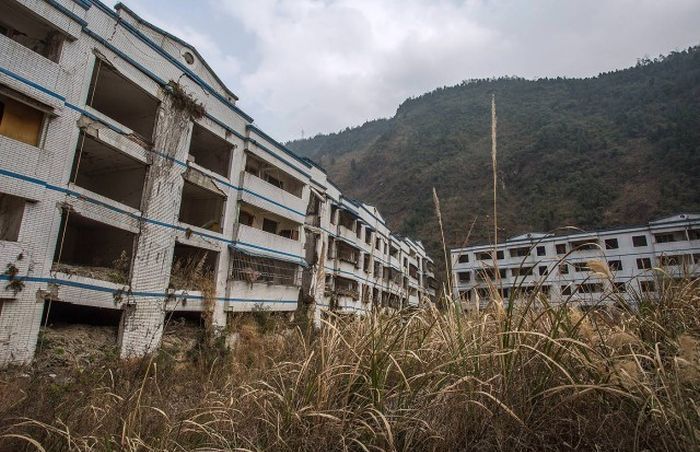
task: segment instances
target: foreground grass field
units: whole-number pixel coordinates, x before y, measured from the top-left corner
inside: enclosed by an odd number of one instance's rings
[[[490,309],[465,314],[457,309],[427,309],[407,314],[328,319],[320,333],[308,333],[259,313],[235,325],[239,341],[230,352],[219,343],[212,344],[175,329],[157,357],[121,364],[110,352],[91,358],[65,359],[48,373],[45,361],[52,358],[42,351],[31,369],[11,369],[0,375],[0,449],[7,450],[344,450],[630,450],[696,450],[700,449],[700,293],[696,280],[666,286],[658,299],[642,300],[638,311],[624,307],[584,312],[567,306],[551,307],[538,303],[534,293],[529,304],[512,309],[495,302]]]

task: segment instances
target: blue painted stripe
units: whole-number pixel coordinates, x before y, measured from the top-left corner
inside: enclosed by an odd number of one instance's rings
[[[83,19],[78,16],[74,13],[66,8],[62,5],[54,0],[45,0],[46,2],[65,15],[81,25],[83,27],[87,27],[87,22]]]
[[[289,155],[306,166],[306,167],[311,168],[312,166],[309,162],[303,159],[295,153],[287,148],[251,123],[245,127],[253,131],[281,150]]]
[[[281,157],[276,153],[264,145],[251,138],[246,138],[246,142],[253,144],[287,165],[291,168],[305,176],[305,177],[310,179],[311,176],[306,172],[298,168],[293,164],[287,160]]]
[[[167,82],[145,67],[114,46],[99,35],[88,28],[83,28],[83,32],[101,44],[146,75],[161,86],[165,86]]]
[[[45,283],[77,288],[97,292],[114,294],[121,290],[112,288],[65,279],[52,277],[48,278],[44,277],[34,277],[26,276],[16,277],[14,278],[27,282]],[[297,300],[279,300],[232,297],[214,297],[215,301],[228,302],[269,303],[297,304]],[[138,298],[157,298],[164,299],[169,297],[165,292],[156,292],[137,291],[133,292],[125,292],[126,295]],[[206,298],[201,295],[175,294],[175,298],[182,298],[198,300],[202,300]],[[9,281],[10,276],[2,274],[0,280]]]
[[[215,97],[230,109],[242,117],[249,122],[253,122],[253,118],[241,110],[229,101],[192,71],[171,55],[166,52],[148,37],[141,32],[132,25],[121,19],[117,13],[98,0],[91,0],[92,4],[96,6],[101,10],[117,21],[117,24],[121,25],[133,35],[143,42],[161,56],[187,75],[188,77]]]
[[[187,231],[188,228],[135,214],[87,196],[69,189],[56,186],[36,178],[24,175],[0,168],[0,175],[14,178],[42,186],[45,188],[72,196],[106,208],[116,212],[124,214],[130,217],[156,225],[180,231]],[[239,244],[267,251],[284,256],[292,256],[304,262],[303,257],[273,249],[243,242],[237,242],[218,235],[210,234],[194,230],[191,230],[193,234],[218,241],[228,244]]]
[[[54,92],[38,84],[15,73],[5,68],[0,67],[0,72],[13,78],[36,89],[60,100],[65,103],[65,97]]]
[[[274,250],[261,246],[239,241],[232,242],[233,246],[240,245],[245,246],[256,249],[267,251],[272,251],[278,254],[287,256],[295,258],[301,260],[305,264],[306,262],[303,257],[293,254],[285,252]]]
[[[101,123],[117,133],[124,135],[125,131],[122,130],[105,120],[96,116],[85,109],[65,101],[65,98],[47,89],[4,68],[0,67],[0,71],[20,81],[61,100],[69,108],[80,113],[93,120]],[[215,180],[235,190],[242,190],[250,194],[296,214],[305,217],[305,213],[289,207],[275,201],[267,197],[245,188],[237,187],[226,180],[215,176],[210,176]],[[188,167],[187,163],[174,158],[160,151],[151,149],[150,151],[183,167]],[[265,148],[266,150],[279,159],[280,157]],[[308,177],[308,174],[302,173]]]
[[[87,10],[90,8],[91,4],[89,0],[73,0],[73,2],[74,2],[84,9]]]

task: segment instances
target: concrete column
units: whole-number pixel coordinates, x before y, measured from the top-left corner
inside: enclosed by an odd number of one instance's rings
[[[124,310],[119,336],[120,354],[123,358],[136,357],[155,351],[159,346],[164,326],[166,293],[169,282],[175,242],[175,235],[173,229],[163,225],[144,221],[141,226],[141,231],[138,237],[132,267],[131,286],[132,292],[147,292],[157,294],[151,297],[140,297],[130,300]],[[149,170],[144,191],[143,213],[144,217],[169,225],[177,224],[180,206],[183,183],[182,174],[185,168],[173,160],[186,161],[192,127],[189,114],[174,107],[171,95],[165,94],[158,112],[157,125],[154,134],[154,150],[163,155],[155,155]]]

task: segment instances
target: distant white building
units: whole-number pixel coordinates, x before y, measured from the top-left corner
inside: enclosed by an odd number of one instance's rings
[[[681,214],[650,222],[644,226],[629,227],[590,232],[574,232],[563,235],[535,233],[520,235],[496,246],[496,261],[491,257],[495,248],[491,245],[474,246],[450,250],[454,286],[465,303],[486,302],[498,279],[504,298],[537,290],[548,295],[552,302],[572,301],[584,304],[600,302],[605,296],[616,292],[623,294],[656,292],[658,276],[652,269],[661,268],[672,278],[700,275],[700,214]],[[599,278],[587,264],[592,261],[606,261],[613,278]]]
[[[120,319],[119,344],[122,356],[138,356],[158,348],[167,313],[210,310],[215,328],[225,327],[228,313],[260,308],[275,312],[296,311],[300,300],[317,311],[364,312],[378,306],[414,306],[435,292],[432,263],[420,242],[392,234],[377,209],[344,196],[317,164],[292,152],[253,124],[253,119],[237,106],[237,99],[191,45],[143,20],[121,3],[113,9],[96,0],[3,0],[0,4],[0,273],[0,365],[32,359],[42,318],[49,309],[72,307],[87,316],[109,315]],[[209,277],[213,287],[202,293],[191,278],[200,273]]]

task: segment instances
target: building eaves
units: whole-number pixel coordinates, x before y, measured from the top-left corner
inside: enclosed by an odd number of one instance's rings
[[[168,38],[186,47],[192,51],[203,64],[204,66],[222,87],[226,93],[237,101],[239,97],[229,89],[216,73],[209,65],[204,58],[195,47],[178,37],[145,20],[124,4],[125,3],[120,2],[114,6],[115,11],[123,10],[135,19],[139,23]]]

